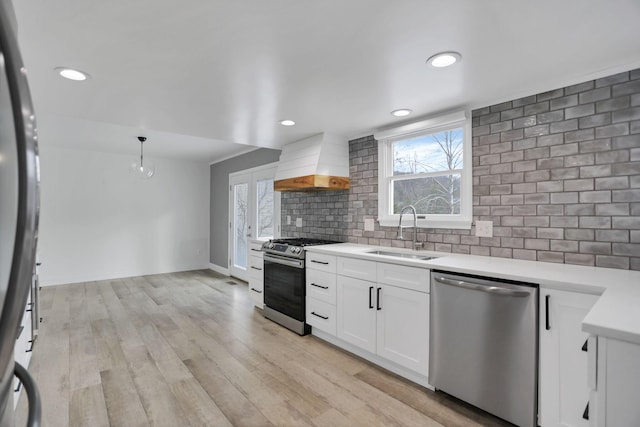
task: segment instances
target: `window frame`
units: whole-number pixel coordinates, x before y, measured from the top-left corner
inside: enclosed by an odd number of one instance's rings
[[[378,132],[373,136],[378,142],[378,221],[381,226],[398,226],[400,214],[391,214],[391,200],[393,180],[393,153],[392,144],[397,141],[440,132],[458,128],[462,128],[463,136],[463,167],[461,171],[460,198],[460,214],[418,214],[418,228],[427,228],[470,229],[473,217],[472,172],[472,164],[471,121],[467,112],[459,111],[452,113]],[[443,171],[435,174],[441,176],[447,172]],[[428,173],[415,175],[426,176],[434,174]]]

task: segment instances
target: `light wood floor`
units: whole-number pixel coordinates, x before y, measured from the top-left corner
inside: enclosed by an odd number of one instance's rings
[[[38,383],[43,400],[43,425],[48,426],[272,426],[440,426],[507,425],[441,393],[435,393],[393,375],[312,336],[300,337],[264,318],[252,305],[245,284],[209,271],[195,271],[43,288],[41,295],[41,311],[44,318],[30,368]],[[20,398],[17,425],[25,425],[25,399]]]

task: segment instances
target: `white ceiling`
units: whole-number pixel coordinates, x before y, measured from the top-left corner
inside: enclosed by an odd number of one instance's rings
[[[324,131],[351,138],[369,134],[371,130],[400,123],[389,111],[400,107],[414,110],[413,119],[460,107],[478,107],[640,67],[640,0],[547,0],[527,1],[485,0],[241,0],[183,0],[15,0],[19,36],[38,117],[41,144],[115,152],[136,152],[137,134],[150,137],[144,151],[151,155],[208,161],[224,158],[257,146],[278,148],[287,143]],[[434,69],[424,64],[426,59],[437,51],[454,50],[462,53],[463,61],[448,69]],[[87,71],[93,78],[80,84],[62,79],[52,70],[61,65]],[[296,127],[283,127],[277,122],[285,117],[297,121]]]

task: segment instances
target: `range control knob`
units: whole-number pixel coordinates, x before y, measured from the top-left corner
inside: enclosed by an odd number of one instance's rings
[[[271,249],[273,249],[275,245],[274,243],[269,243],[268,247]]]
[[[301,248],[297,247],[295,252],[298,253],[302,252],[301,251]]]
[[[296,252],[296,248],[295,247],[291,247],[290,250],[290,252],[294,253]]]

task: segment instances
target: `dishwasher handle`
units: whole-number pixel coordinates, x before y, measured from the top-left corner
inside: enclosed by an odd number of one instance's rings
[[[531,294],[525,291],[521,291],[497,286],[479,284],[458,280],[450,279],[442,276],[434,275],[435,280],[443,284],[454,286],[467,289],[475,290],[495,295],[515,297],[527,297]]]

